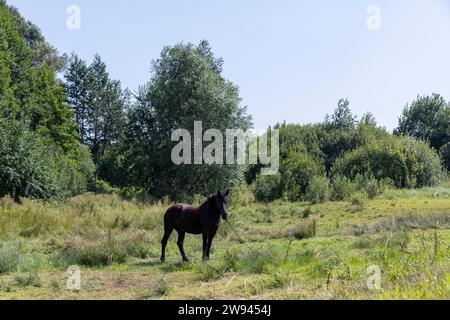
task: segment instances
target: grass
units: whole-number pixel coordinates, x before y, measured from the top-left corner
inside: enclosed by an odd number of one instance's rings
[[[449,299],[450,272],[450,186],[414,190],[388,190],[372,197],[356,194],[344,201],[317,204],[276,201],[270,204],[258,203],[243,191],[233,200],[230,210],[230,225],[223,223],[214,242],[209,263],[201,263],[202,237],[187,235],[184,247],[192,262],[182,264],[176,243],[176,234],[172,236],[167,249],[167,263],[159,263],[162,218],[168,202],[148,204],[132,200],[124,200],[116,195],[99,195],[87,194],[59,203],[25,200],[21,206],[6,198],[0,200],[0,299]],[[77,264],[81,269],[82,290],[67,290],[67,267]],[[373,264],[381,269],[381,290],[367,289],[368,269]]]

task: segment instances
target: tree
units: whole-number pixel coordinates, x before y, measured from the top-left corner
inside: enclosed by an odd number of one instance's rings
[[[229,187],[243,178],[242,169],[236,165],[176,165],[171,162],[171,151],[177,143],[171,141],[172,131],[179,129],[187,129],[193,137],[194,121],[202,121],[204,130],[212,128],[219,129],[224,135],[226,129],[241,129],[246,130],[251,127],[251,119],[246,113],[246,109],[241,103],[238,87],[222,76],[223,60],[215,58],[207,41],[202,41],[198,46],[181,43],[171,47],[164,48],[159,59],[153,62],[153,77],[148,84],[140,88],[136,98],[136,103],[129,116],[129,122],[127,126],[125,146],[127,146],[126,155],[133,183],[148,190],[155,196],[169,195],[180,198],[185,194],[205,194]]]
[[[0,195],[11,194],[17,200],[21,197],[45,198],[76,194],[87,190],[87,185],[91,179],[92,170],[90,154],[86,153],[77,139],[76,127],[70,108],[65,102],[64,91],[55,74],[56,70],[47,59],[37,59],[34,44],[38,36],[25,21],[16,10],[6,5],[4,1],[0,0],[0,145]],[[45,41],[42,36],[40,42]]]
[[[348,99],[339,99],[338,106],[331,117],[331,119],[327,114],[325,121],[328,127],[335,129],[349,129],[353,128],[356,122],[356,118],[352,113],[350,107],[350,103]]]
[[[403,111],[403,113],[399,120],[399,125],[395,132],[398,135],[408,135],[429,142],[432,147],[439,151],[442,146],[450,141],[450,109],[449,104],[445,101],[443,97],[438,94],[433,94],[430,96],[419,96],[411,105],[407,105]]]
[[[23,38],[24,38],[27,45],[32,51],[31,62],[32,66],[36,67],[40,67],[45,65],[54,72],[58,72],[62,71],[66,64],[67,56],[65,55],[59,55],[58,51],[46,41],[39,28],[31,22],[25,20],[16,8],[12,6],[7,6],[9,12],[15,27]],[[2,5],[6,6],[5,0],[0,0],[1,4]]]
[[[361,118],[359,122],[360,125],[366,125],[375,127],[377,126],[377,122],[375,116],[370,112],[366,112]]]
[[[125,116],[124,112],[125,104],[125,94],[119,81],[112,80],[109,75],[105,64],[97,54],[93,61],[89,66],[76,55],[72,55],[65,76],[65,90],[68,103],[74,111],[81,142],[88,145],[93,155],[95,163],[100,163],[106,149],[111,147],[118,142],[122,134],[125,122]]]

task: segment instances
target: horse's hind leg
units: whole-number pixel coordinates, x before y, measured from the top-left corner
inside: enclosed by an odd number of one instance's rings
[[[168,228],[164,230],[166,231],[165,232],[161,244],[162,242],[162,247],[161,262],[165,262],[165,251],[167,244],[168,241],[173,230]]]
[[[185,232],[181,231],[182,230],[177,230],[178,234],[178,239],[177,244],[179,248],[180,252],[182,256],[183,261],[188,262],[189,260],[185,253],[184,248],[184,246]]]

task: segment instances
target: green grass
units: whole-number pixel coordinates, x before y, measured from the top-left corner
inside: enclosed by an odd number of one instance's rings
[[[167,262],[162,265],[159,261],[163,214],[169,203],[146,204],[138,201],[126,201],[115,195],[99,195],[87,194],[59,203],[48,203],[27,200],[21,205],[14,204],[10,199],[0,199],[0,299],[449,299],[450,272],[450,186],[415,190],[389,190],[370,199],[362,194],[355,194],[346,201],[318,204],[277,201],[270,204],[255,203],[251,195],[242,192],[233,200],[230,210],[230,224],[223,223],[214,242],[210,261],[206,264],[201,261],[202,237],[187,235],[184,247],[192,262],[182,264],[176,243],[176,234],[172,235],[167,250]],[[77,264],[81,269],[81,290],[73,291],[66,289],[67,267]],[[368,290],[366,283],[369,276],[367,270],[372,264],[381,268],[381,290]]]

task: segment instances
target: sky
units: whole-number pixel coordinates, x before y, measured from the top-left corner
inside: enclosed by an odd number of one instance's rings
[[[404,106],[420,95],[439,93],[450,101],[450,3],[446,0],[247,0],[193,0],[189,1],[175,0],[156,1],[150,0],[38,0],[6,0],[17,7],[25,18],[39,26],[48,41],[62,53],[74,52],[89,62],[97,52],[106,63],[111,76],[133,91],[151,79],[151,61],[158,58],[163,47],[181,42],[199,43],[203,38],[209,41],[216,56],[224,58],[224,76],[240,87],[240,94],[254,120],[255,129],[262,129],[283,121],[302,124],[320,122],[335,109],[340,98],[349,98],[353,112],[360,116],[367,111],[372,112],[380,125],[390,130],[395,128]],[[69,17],[67,10],[71,4],[80,7],[81,29],[69,29],[66,24]],[[376,11],[368,10],[374,4]]]

